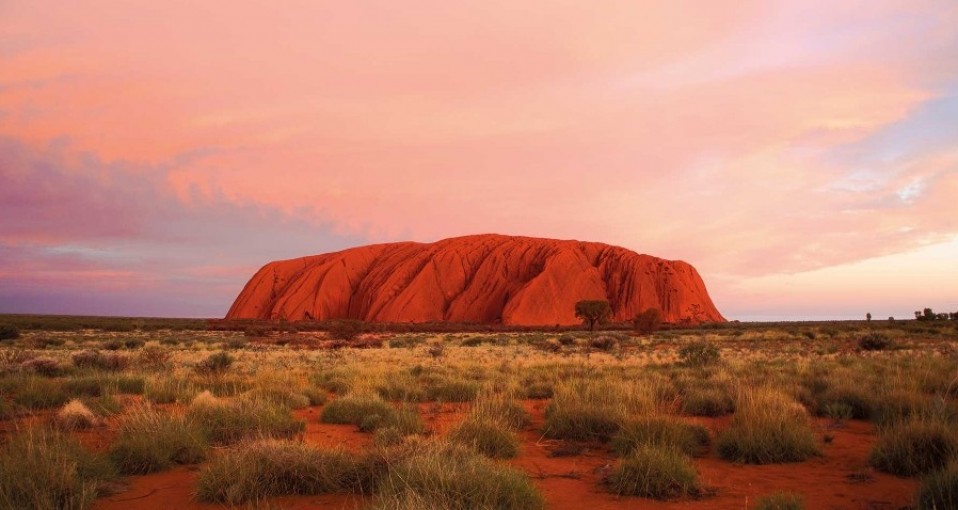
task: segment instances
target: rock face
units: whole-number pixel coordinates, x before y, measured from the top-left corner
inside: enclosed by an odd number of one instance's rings
[[[406,242],[364,246],[327,254],[273,262],[260,269],[246,285],[227,314],[226,319],[336,319],[347,318],[383,322],[419,322],[442,321],[470,323],[500,323],[508,325],[569,325],[581,323],[574,315],[574,303],[584,299],[606,299],[611,303],[614,321],[627,321],[648,308],[660,308],[665,322],[694,321],[725,321],[713,304],[697,271],[687,262],[666,260],[599,243],[491,235],[478,235],[443,240],[429,244]]]

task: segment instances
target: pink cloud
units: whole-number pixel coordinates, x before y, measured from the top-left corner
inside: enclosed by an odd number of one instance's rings
[[[184,236],[176,227],[207,214],[227,233],[242,229],[222,212],[231,208],[259,208],[288,221],[324,226],[333,238],[365,240],[433,239],[481,231],[607,241],[664,257],[688,259],[727,290],[735,280],[804,272],[910,250],[958,236],[952,206],[958,199],[955,132],[929,110],[954,108],[958,90],[958,7],[952,0],[670,2],[647,5],[627,0],[596,5],[567,1],[398,4],[384,1],[306,2],[268,8],[257,2],[138,2],[94,0],[66,7],[48,0],[9,2],[0,21],[0,135],[45,156],[48,167],[22,166],[6,155],[1,195],[13,220],[1,221],[3,242],[52,246],[59,242]],[[182,274],[240,278],[215,267],[245,267],[247,261],[191,265]],[[72,212],[72,224],[56,221]]]

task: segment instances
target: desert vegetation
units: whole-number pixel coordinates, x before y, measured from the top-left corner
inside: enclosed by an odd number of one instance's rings
[[[571,508],[587,502],[626,509],[646,497],[691,507],[812,508],[854,498],[920,508],[950,508],[958,495],[958,329],[948,320],[782,324],[659,325],[652,331],[596,322],[594,332],[578,329],[498,331],[478,328],[384,331],[381,325],[349,324],[356,334],[343,335],[304,324],[244,324],[228,328],[202,321],[86,319],[18,318],[6,323],[19,334],[0,343],[0,508],[118,508],[126,498],[149,498],[150,475],[181,476],[188,490],[176,504],[272,505],[273,498],[323,497],[344,508]],[[748,484],[736,482],[737,469],[747,464]],[[785,468],[795,476],[777,476]]]

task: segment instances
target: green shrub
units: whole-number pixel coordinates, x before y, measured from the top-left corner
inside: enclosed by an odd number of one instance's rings
[[[19,329],[14,326],[6,324],[0,324],[0,341],[7,340],[12,340],[20,338],[20,333]]]
[[[892,345],[892,340],[882,333],[873,332],[864,335],[858,339],[858,345],[862,350],[873,351],[879,351],[887,349]]]
[[[390,468],[381,482],[372,508],[381,510],[392,509],[413,510],[425,508],[455,510],[482,509],[513,510],[539,510],[545,507],[544,498],[524,473],[491,460],[467,448],[437,441],[421,441],[408,447],[410,452],[391,463]]]
[[[9,509],[76,510],[88,508],[98,495],[102,494],[106,486],[116,475],[112,465],[104,457],[88,452],[75,440],[65,434],[41,428],[31,428],[11,436],[6,444],[0,445],[0,508]]]
[[[333,321],[329,326],[329,337],[338,340],[343,340],[347,341],[355,339],[359,335],[365,330],[365,326],[363,322],[358,320],[344,320]]]
[[[697,495],[700,491],[697,473],[690,459],[671,448],[644,444],[636,448],[627,456],[621,460],[606,481],[611,492],[621,495],[636,496],[663,500],[688,495]]]
[[[449,440],[472,448],[486,456],[494,458],[512,458],[519,454],[519,439],[507,424],[493,418],[471,416],[462,422],[449,433]]]
[[[196,371],[203,374],[220,374],[225,372],[231,367],[234,362],[233,356],[227,352],[222,351],[210,355],[199,363],[196,365]]]
[[[952,426],[934,420],[912,420],[881,429],[876,443],[871,453],[870,462],[875,468],[890,473],[903,476],[911,476],[926,473],[945,466],[952,460],[958,460],[958,435]]]
[[[233,505],[275,496],[307,495],[350,491],[357,487],[359,475],[353,455],[342,450],[324,450],[298,442],[275,440],[258,440],[232,449],[217,457],[198,475],[196,496],[199,500]]]
[[[943,469],[932,472],[922,477],[917,499],[918,499],[918,510],[941,510],[958,508],[958,462],[953,461]]]
[[[159,412],[149,409],[140,409],[124,420],[119,427],[119,432],[109,451],[110,458],[123,474],[144,474],[164,470],[176,464],[195,464],[205,460],[208,444],[201,429],[191,421],[181,416]]]
[[[95,350],[84,350],[73,353],[71,357],[72,362],[77,368],[94,369],[106,371],[120,371],[126,369],[129,365],[129,358],[123,354],[117,353],[105,353]]]
[[[326,392],[320,389],[312,387],[303,388],[302,393],[309,401],[309,405],[313,406],[324,405],[327,401],[328,397]]]
[[[739,398],[729,427],[722,431],[716,439],[716,447],[720,457],[729,461],[756,464],[799,462],[820,454],[806,414],[799,404],[783,394],[767,389],[760,389],[744,392]]]
[[[710,440],[708,430],[701,426],[687,423],[678,419],[664,416],[644,416],[626,421],[621,427],[617,434],[612,438],[611,446],[618,456],[626,456],[638,448],[647,445],[673,449],[686,455],[692,456],[702,454],[709,444]]]
[[[721,360],[721,356],[719,350],[716,346],[704,340],[689,342],[679,350],[679,356],[684,365],[694,367],[702,367],[714,364]]]
[[[804,499],[800,494],[788,492],[779,492],[761,497],[757,500],[755,510],[802,510],[805,508]]]
[[[145,343],[144,339],[136,338],[131,338],[124,340],[124,346],[128,349],[137,349],[143,347]]]
[[[40,375],[47,377],[55,377],[62,374],[64,370],[59,361],[55,359],[47,357],[37,357],[25,361],[20,364],[20,369],[25,372]]]
[[[231,444],[250,437],[288,438],[303,431],[305,427],[304,423],[293,418],[286,407],[261,399],[240,398],[229,401],[212,396],[209,392],[203,392],[195,398],[187,410],[186,417],[198,423],[212,444]]]

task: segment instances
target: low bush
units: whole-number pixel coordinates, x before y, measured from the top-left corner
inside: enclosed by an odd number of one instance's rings
[[[625,457],[642,446],[656,446],[675,450],[686,455],[692,456],[703,454],[710,442],[709,431],[700,425],[694,425],[675,418],[664,416],[644,416],[626,421],[612,439],[611,446],[617,455]]]
[[[951,461],[958,460],[958,434],[952,426],[938,421],[919,419],[900,423],[881,429],[876,443],[870,455],[870,463],[879,470],[902,476],[911,476],[927,473],[945,466]]]
[[[930,473],[922,477],[918,493],[917,501],[919,510],[941,510],[958,508],[958,462],[954,461],[944,468]]]
[[[783,394],[767,389],[757,389],[743,392],[736,401],[736,410],[732,417],[730,426],[717,435],[716,448],[720,457],[729,461],[756,464],[799,462],[820,454],[805,411],[798,403]]]
[[[208,444],[202,430],[196,424],[182,416],[160,412],[147,408],[143,408],[134,412],[121,423],[118,434],[109,451],[110,458],[123,474],[144,474],[163,470],[178,464],[194,464],[205,460]]]
[[[167,370],[171,367],[172,361],[171,352],[156,344],[151,344],[146,346],[136,354],[135,363],[140,367],[147,370],[157,371],[162,370]]]
[[[756,502],[755,510],[802,510],[805,508],[804,499],[800,494],[788,492],[778,492],[772,494],[760,497]]]
[[[41,356],[24,361],[20,365],[20,369],[25,372],[39,375],[47,377],[55,377],[62,374],[64,370],[59,361],[53,358]]]
[[[116,477],[115,469],[105,457],[87,451],[75,440],[62,433],[41,428],[31,428],[12,435],[6,443],[0,446],[0,508],[11,509],[79,509],[88,508],[98,496],[103,494],[111,481]]]
[[[390,463],[390,468],[379,484],[377,494],[371,508],[378,510],[416,510],[426,508],[458,510],[477,509],[520,510],[542,510],[545,506],[544,498],[525,474],[517,470],[484,457],[467,448],[438,441],[421,441],[408,446],[409,453]]]
[[[858,345],[862,350],[871,351],[879,351],[887,349],[892,345],[891,339],[886,335],[877,332],[873,332],[864,335],[858,339]]]
[[[221,351],[210,355],[196,365],[196,372],[203,374],[220,374],[225,372],[231,367],[234,362],[233,356],[227,352]]]
[[[20,331],[17,327],[11,325],[5,324],[0,324],[0,341],[9,340],[13,340],[17,339],[21,336]]]
[[[589,341],[589,346],[593,349],[601,351],[609,351],[618,347],[619,341],[616,337],[609,335],[600,335],[592,337]]]
[[[276,496],[306,495],[352,491],[357,487],[360,475],[353,455],[342,450],[324,450],[298,442],[277,440],[258,440],[228,451],[217,457],[200,472],[197,482],[196,497],[202,501],[234,505]]]
[[[364,332],[365,326],[362,321],[354,320],[338,320],[331,323],[328,331],[330,338],[337,340],[343,340],[347,341],[355,339],[359,335]]]
[[[101,370],[106,371],[120,371],[126,369],[129,365],[130,359],[125,355],[118,353],[105,353],[95,350],[84,350],[73,353],[71,359],[74,365],[78,368],[84,368]]]
[[[702,367],[714,364],[721,360],[720,350],[714,345],[704,340],[689,342],[679,350],[679,357],[684,365],[692,367]]]
[[[638,447],[621,460],[605,481],[611,492],[621,495],[636,496],[665,500],[687,495],[697,495],[701,491],[697,473],[690,459],[672,448],[645,444]]]

